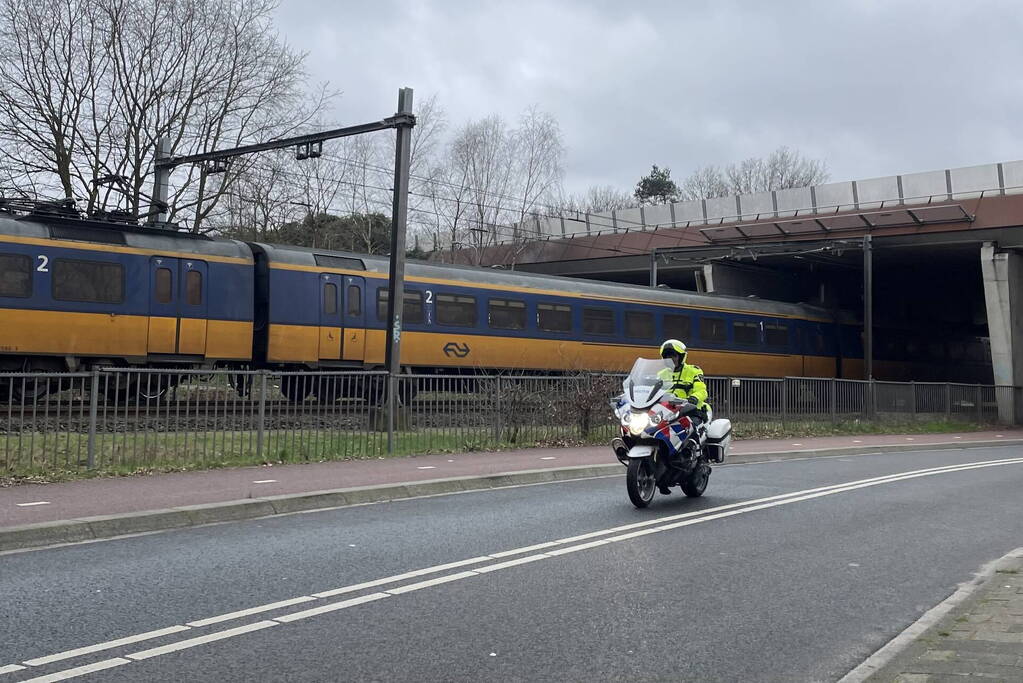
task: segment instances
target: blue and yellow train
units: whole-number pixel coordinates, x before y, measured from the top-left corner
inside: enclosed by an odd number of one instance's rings
[[[386,258],[222,239],[67,216],[0,213],[0,371],[61,371],[103,366],[305,369],[378,368],[384,363],[388,264]],[[858,323],[811,306],[425,262],[409,262],[404,295],[403,365],[416,372],[466,374],[486,371],[561,372],[580,370],[623,370],[668,336],[685,340],[707,374],[761,377],[802,376],[861,378],[864,370]],[[906,348],[876,361],[877,375],[903,379],[915,363],[927,363],[924,353],[907,357]]]

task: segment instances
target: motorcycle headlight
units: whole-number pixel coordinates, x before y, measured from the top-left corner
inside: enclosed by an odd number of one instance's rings
[[[650,419],[648,413],[644,412],[631,412],[627,419],[627,426],[631,434],[635,436],[640,434],[647,429],[650,424]]]

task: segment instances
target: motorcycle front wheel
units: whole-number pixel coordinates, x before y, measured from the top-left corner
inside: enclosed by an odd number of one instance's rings
[[[656,479],[652,461],[648,458],[634,458],[629,460],[626,479],[628,495],[632,503],[638,508],[646,508],[653,499],[656,488]]]

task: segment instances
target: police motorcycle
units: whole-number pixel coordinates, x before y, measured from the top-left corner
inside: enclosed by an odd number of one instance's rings
[[[621,424],[622,437],[612,440],[612,446],[620,462],[627,467],[626,483],[630,500],[638,508],[645,508],[650,504],[657,489],[680,486],[685,496],[700,497],[706,488],[711,472],[710,463],[720,464],[725,461],[731,439],[731,422],[725,419],[714,420],[709,405],[707,409],[707,421],[696,426],[692,418],[700,412],[696,405],[671,393],[670,378],[674,363],[668,359],[640,359],[635,364],[623,384],[623,394],[612,400],[611,404]]]

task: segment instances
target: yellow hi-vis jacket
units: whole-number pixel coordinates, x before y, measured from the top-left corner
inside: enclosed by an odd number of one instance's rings
[[[693,396],[698,401],[697,405],[701,410],[706,409],[708,393],[704,378],[702,369],[695,365],[683,364],[682,368],[677,372],[667,369],[660,371],[659,376],[667,385],[669,390],[683,400]]]

